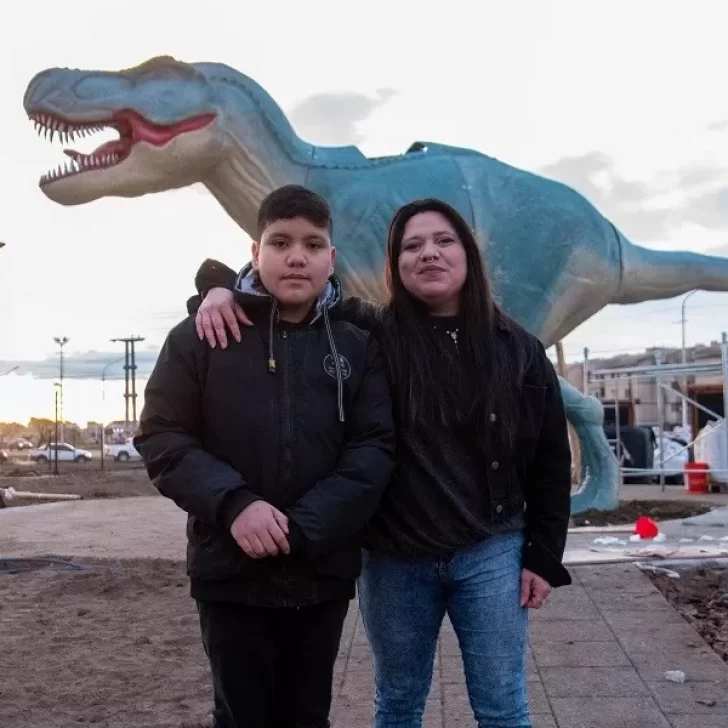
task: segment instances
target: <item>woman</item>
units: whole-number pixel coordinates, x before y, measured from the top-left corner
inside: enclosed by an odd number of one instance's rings
[[[470,702],[479,728],[530,728],[526,694],[525,653],[528,609],[540,609],[552,588],[572,582],[562,560],[570,509],[570,455],[565,414],[556,375],[541,343],[508,317],[495,305],[475,237],[459,213],[440,200],[422,200],[405,205],[395,215],[389,230],[386,272],[390,301],[385,307],[349,298],[342,316],[375,333],[382,342],[395,399],[399,442],[397,469],[368,532],[359,592],[360,608],[374,657],[376,688],[376,728],[420,727],[430,686],[437,639],[444,616],[449,615],[461,647]],[[228,289],[234,288],[235,272],[209,260],[197,274],[198,291],[209,291],[197,314],[198,334],[213,343],[225,320],[236,338],[241,337],[235,319],[249,323]]]

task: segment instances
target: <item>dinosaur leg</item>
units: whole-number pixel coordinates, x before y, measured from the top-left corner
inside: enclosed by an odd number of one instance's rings
[[[560,378],[561,390],[568,420],[574,428],[581,444],[581,462],[582,480],[579,490],[572,494],[571,507],[572,515],[590,509],[609,510],[617,508],[619,500],[619,466],[603,430],[603,412],[602,405],[596,398],[584,395],[567,381]]]

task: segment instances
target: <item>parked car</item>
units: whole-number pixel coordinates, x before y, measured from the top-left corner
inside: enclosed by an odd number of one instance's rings
[[[105,446],[104,451],[105,457],[112,457],[115,461],[125,462],[133,459],[137,460],[141,459],[141,455],[136,449],[133,444],[133,438],[127,438],[125,442],[120,444],[113,444]]]
[[[90,462],[93,458],[92,453],[87,450],[76,448],[66,443],[60,443],[56,444],[52,444],[33,449],[29,451],[29,458],[39,464],[47,463],[50,461],[55,461],[57,451],[57,458],[59,462],[78,462],[76,463]]]

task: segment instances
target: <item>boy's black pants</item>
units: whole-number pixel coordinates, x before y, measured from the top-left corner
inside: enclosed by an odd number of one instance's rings
[[[329,713],[331,704],[333,672],[349,601],[337,600],[299,608],[261,608],[232,603],[197,601],[203,641],[211,665],[215,694],[214,728],[330,728]]]

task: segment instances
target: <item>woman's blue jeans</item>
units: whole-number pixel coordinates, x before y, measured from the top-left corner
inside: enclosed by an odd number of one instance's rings
[[[519,605],[524,533],[519,532],[489,537],[481,543],[447,558],[400,558],[364,551],[364,569],[359,581],[359,600],[364,625],[374,657],[376,693],[375,728],[421,728],[422,718],[431,684],[437,641],[443,618],[447,612],[456,633],[462,654],[469,700],[479,728],[531,728],[527,709],[525,659],[528,612]]]

